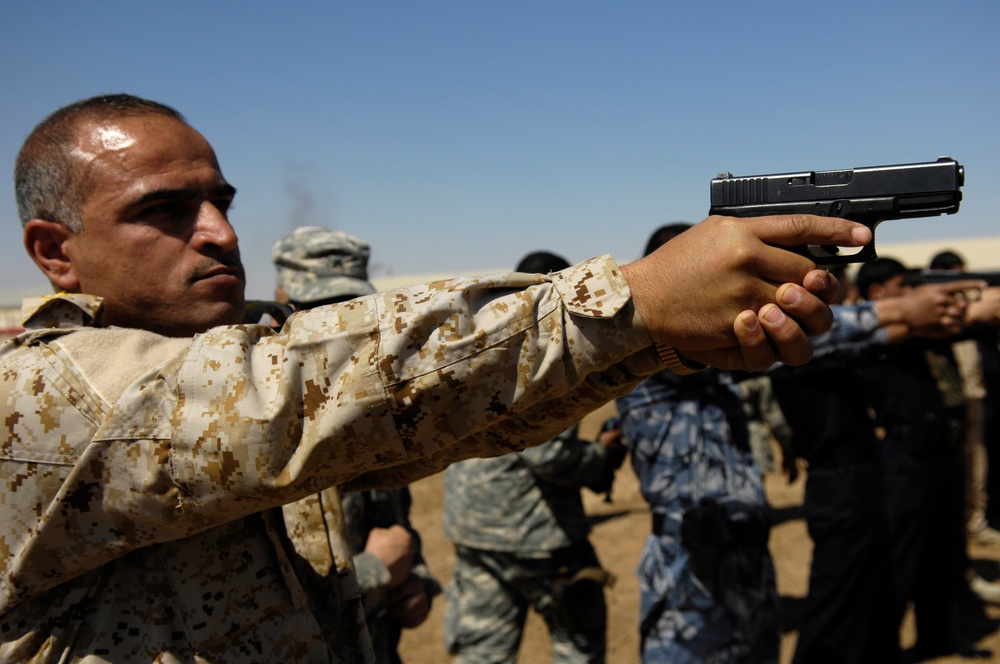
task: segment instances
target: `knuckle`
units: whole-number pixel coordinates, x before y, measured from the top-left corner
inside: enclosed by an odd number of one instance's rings
[[[757,254],[753,247],[747,243],[738,243],[729,250],[727,254],[733,264],[742,266],[753,265],[757,259]]]
[[[793,215],[789,215],[786,222],[789,230],[795,237],[802,237],[808,234],[812,226],[812,217],[802,214],[797,214]]]

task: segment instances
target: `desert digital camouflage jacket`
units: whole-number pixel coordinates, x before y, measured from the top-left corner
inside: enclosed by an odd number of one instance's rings
[[[617,264],[605,256],[553,275],[499,275],[451,280],[366,297],[297,314],[277,333],[258,325],[215,328],[193,338],[173,339],[138,330],[98,328],[100,301],[86,296],[54,296],[26,310],[26,333],[0,346],[0,410],[5,424],[0,437],[0,552],[0,661],[239,662],[365,662],[371,657],[363,628],[331,609],[342,603],[335,583],[321,605],[303,589],[314,583],[314,569],[291,554],[279,507],[338,484],[347,489],[402,485],[469,456],[503,453],[545,440],[661,367]]]

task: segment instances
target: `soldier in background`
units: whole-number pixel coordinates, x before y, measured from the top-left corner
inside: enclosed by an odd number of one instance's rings
[[[971,542],[984,546],[1000,546],[1000,531],[991,526],[988,521],[989,497],[987,482],[989,471],[989,449],[997,446],[997,440],[988,438],[985,422],[995,422],[996,393],[987,391],[987,385],[995,385],[999,357],[997,326],[979,324],[970,328],[964,338],[956,341],[951,347],[961,375],[966,411],[966,438],[964,442],[966,470],[966,525]],[[937,253],[930,261],[929,269],[964,272],[966,268],[965,260],[954,251],[947,250]],[[975,575],[970,583],[973,590],[986,601],[1000,603],[1000,588]]]
[[[342,493],[334,486],[315,495],[282,507],[287,531],[296,550],[321,574],[337,573],[326,561],[333,559],[341,566],[352,563],[361,589],[365,615],[378,664],[400,664],[398,646],[402,629],[418,627],[428,617],[432,598],[441,591],[440,585],[430,572],[420,552],[420,537],[409,521],[411,497],[408,487]],[[318,227],[299,227],[276,243],[271,254],[277,275],[276,299],[299,311],[375,293],[376,288],[368,281],[367,267],[370,247],[359,239],[342,232]]]
[[[927,658],[964,651],[969,647],[960,632],[957,615],[966,583],[968,564],[965,533],[962,454],[965,420],[965,401],[960,378],[951,349],[951,339],[909,339],[896,344],[877,347],[859,368],[869,406],[873,409],[876,425],[882,434],[879,449],[884,470],[889,539],[896,590],[892,618],[898,629],[908,606],[912,604],[917,632],[915,651]],[[898,261],[884,256],[861,266],[856,277],[861,298],[875,303],[912,292],[907,268]]]
[[[778,662],[780,637],[775,571],[767,546],[769,530],[762,475],[750,450],[748,425],[741,394],[729,372],[707,369],[685,377],[669,371],[660,371],[617,400],[622,435],[628,446],[641,491],[652,512],[651,533],[647,536],[637,570],[641,596],[639,626],[642,661],[647,664],[718,662],[749,664]],[[645,252],[647,256],[691,227],[679,222],[662,227],[650,236]]]
[[[978,280],[921,286],[870,301],[833,304],[834,324],[829,331],[813,338],[815,357],[803,367],[774,366],[768,371],[775,394],[790,427],[791,440],[783,449],[790,481],[796,480],[796,457],[806,465],[803,511],[813,546],[808,591],[793,627],[799,630],[792,662],[806,664],[885,664],[901,661],[898,621],[895,617],[895,588],[881,444],[865,388],[863,368],[872,366],[890,345],[921,343],[961,333],[967,322],[994,316],[996,303],[968,305],[965,292],[985,285]],[[850,292],[842,266],[830,268]]]
[[[797,638],[793,662],[800,664],[893,664],[900,659],[898,628],[892,617],[895,590],[885,507],[884,475],[874,423],[865,397],[857,354],[866,346],[889,342],[889,330],[880,326],[879,312],[873,302],[834,308],[835,322],[833,329],[819,337],[821,355],[803,367],[780,367],[769,372],[773,390],[793,434],[783,444],[783,466],[790,482],[797,480],[800,459],[807,467],[804,492],[803,512],[813,548],[809,572],[808,592],[796,617]]]
[[[490,459],[472,459],[451,465],[445,473],[444,532],[457,549],[454,577],[446,588],[445,646],[462,664],[516,662],[528,609],[533,608],[545,620],[551,635],[554,662],[598,664],[606,660],[606,607],[603,588],[609,578],[588,538],[590,528],[579,493],[584,486],[600,494],[609,491],[614,472],[626,455],[616,429],[602,431],[599,442],[579,439],[576,425],[540,446]],[[565,259],[545,251],[527,255],[516,267],[516,272],[549,273],[569,267]]]

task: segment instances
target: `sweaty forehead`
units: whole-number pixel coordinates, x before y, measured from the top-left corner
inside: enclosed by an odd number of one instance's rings
[[[134,158],[138,156],[153,158],[158,156],[208,159],[214,162],[214,153],[210,145],[194,128],[182,121],[165,116],[147,115],[143,116],[129,116],[85,123],[80,127],[73,155],[84,160]]]
[[[136,139],[135,135],[129,132],[119,124],[90,125],[83,130],[77,143],[72,152],[75,157],[89,161],[93,159],[102,153],[110,151],[119,151],[135,145]]]
[[[199,171],[207,174],[212,179],[223,179],[212,147],[198,132],[185,123],[173,118],[150,116],[124,118],[92,123],[82,128],[73,154],[81,161],[88,188],[92,191],[104,184],[113,184],[117,188],[131,188],[141,180],[171,173],[177,174]]]

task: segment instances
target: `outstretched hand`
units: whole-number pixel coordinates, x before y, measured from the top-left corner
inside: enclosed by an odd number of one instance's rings
[[[939,284],[927,284],[918,286],[901,297],[881,299],[876,302],[882,320],[882,307],[890,303],[890,300],[897,300],[902,307],[901,320],[907,327],[910,336],[938,337],[953,335],[962,331],[966,322],[966,313],[969,306],[968,293],[979,293],[985,282],[974,280],[966,280]]]
[[[813,357],[809,336],[828,330],[833,320],[828,304],[839,295],[840,283],[810,259],[781,247],[807,245],[862,246],[871,241],[871,231],[864,225],[842,219],[803,215],[791,215],[742,219],[712,216],[671,240],[655,252],[622,268],[637,305],[655,342],[674,347],[687,358],[721,369],[761,371],[776,361],[794,365],[803,364]]]
[[[982,323],[994,325],[1000,325],[1000,287],[988,287],[980,290],[978,299],[970,303],[967,311],[966,322],[971,323]]]

